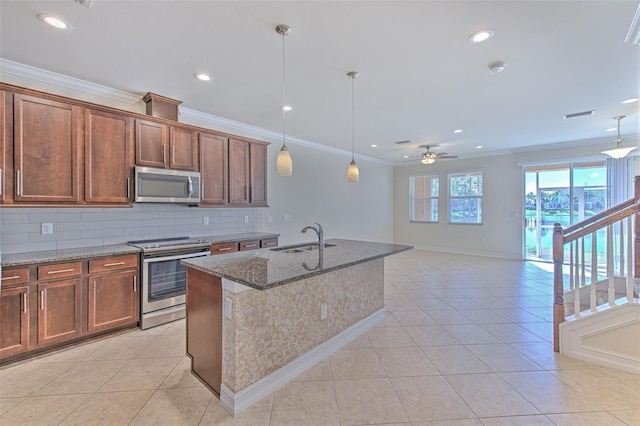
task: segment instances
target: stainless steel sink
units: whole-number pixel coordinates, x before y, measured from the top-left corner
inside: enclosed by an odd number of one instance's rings
[[[277,247],[270,250],[277,251],[285,253],[299,253],[308,252],[319,249],[319,243],[307,243],[305,244],[293,245],[289,246]],[[324,248],[334,247],[336,244],[331,244],[325,243]]]

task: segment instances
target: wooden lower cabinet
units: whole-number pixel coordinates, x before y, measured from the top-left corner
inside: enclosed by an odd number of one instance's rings
[[[3,318],[0,322],[0,358],[22,352],[28,350],[29,346],[29,302],[30,298],[29,285],[6,288],[0,291],[0,318]]]
[[[222,286],[221,279],[191,268],[187,268],[186,312],[187,330],[187,355],[192,359],[192,372],[200,378],[216,395],[220,395],[222,371]]]
[[[82,278],[77,278],[47,283],[41,283],[37,284],[38,296],[38,346],[44,346],[76,338],[82,335]]]
[[[87,331],[91,333],[129,324],[135,324],[138,320],[138,307],[139,303],[137,279],[137,270],[88,277],[88,322]]]

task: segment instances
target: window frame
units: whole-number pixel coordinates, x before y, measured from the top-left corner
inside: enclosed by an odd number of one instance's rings
[[[483,214],[484,178],[482,170],[474,169],[476,170],[471,170],[455,172],[447,172],[447,224],[458,225],[483,225],[484,216]],[[477,222],[457,221],[452,220],[452,200],[477,200],[477,205],[479,213],[476,216],[480,219]],[[480,178],[480,182],[479,195],[472,195],[456,196],[452,195],[452,178],[471,176],[469,175]]]
[[[409,219],[410,223],[439,223],[440,215],[440,205],[441,207],[440,198],[440,178],[439,173],[435,172],[427,173],[414,174],[409,176]],[[415,178],[428,178],[437,180],[436,189],[437,187],[437,195],[433,195],[418,197],[415,196]],[[415,206],[416,200],[430,200],[429,205],[432,206],[435,199],[435,206],[437,210],[435,220],[434,219],[433,209],[431,210],[430,215],[431,220],[416,220],[414,216]],[[429,193],[431,194],[431,185]]]

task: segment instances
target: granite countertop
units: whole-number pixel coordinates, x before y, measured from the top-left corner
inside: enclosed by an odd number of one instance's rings
[[[133,247],[126,244],[113,245],[89,247],[31,252],[8,254],[3,254],[1,264],[2,268],[25,266],[41,263],[77,260],[96,257],[108,256],[126,254],[136,254],[140,252],[139,248]]]
[[[115,255],[140,253],[141,249],[125,244],[112,245],[43,251],[8,254],[3,254],[0,264],[3,268],[26,266],[39,263],[58,262],[85,259],[89,258]],[[239,241],[256,240],[270,238],[276,238],[280,234],[254,232],[250,233],[235,234],[200,237],[193,237],[202,239],[214,244]]]
[[[325,244],[335,244],[335,246],[325,248],[321,257],[319,250],[315,250],[292,253],[288,253],[282,250],[263,249],[205,257],[201,257],[182,260],[183,265],[260,290],[264,290],[285,284],[391,255],[412,249],[413,246],[339,239],[325,240]]]

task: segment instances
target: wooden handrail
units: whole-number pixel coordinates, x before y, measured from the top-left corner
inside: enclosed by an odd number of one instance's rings
[[[568,228],[563,230],[563,244],[566,244],[584,236],[636,213],[640,213],[640,201],[612,214],[607,215],[601,220],[584,227],[580,227],[572,232],[567,233]],[[561,225],[557,223],[553,225]]]
[[[564,234],[566,235],[571,233],[578,229],[585,227],[603,218],[605,218],[617,212],[635,204],[640,200],[633,198],[610,208],[578,223],[570,226],[564,229]]]

